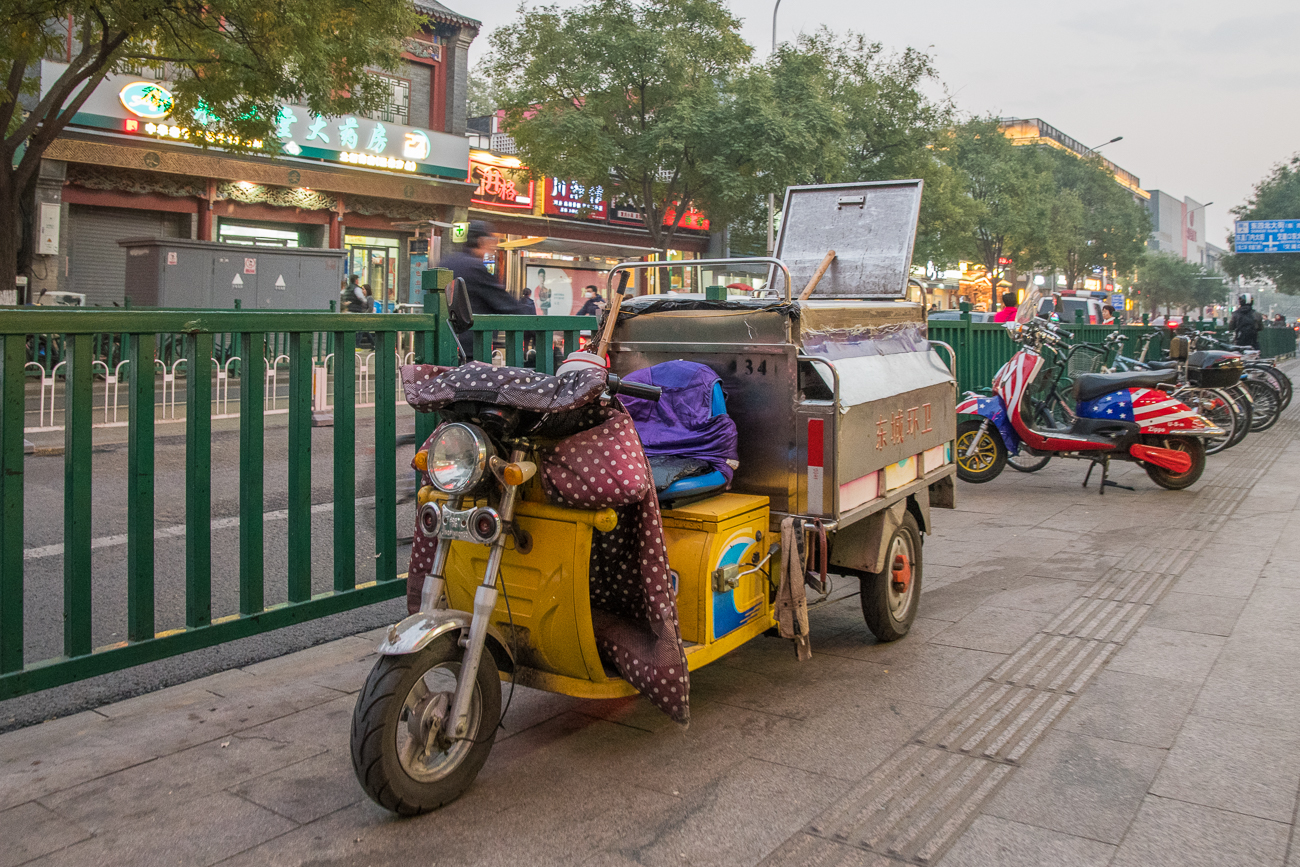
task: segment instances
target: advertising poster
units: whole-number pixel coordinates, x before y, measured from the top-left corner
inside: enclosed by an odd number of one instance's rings
[[[557,265],[540,265],[528,264],[525,269],[526,287],[531,293],[531,298],[540,315],[578,315],[585,301],[585,288],[590,285],[596,286],[598,293],[604,288],[605,272],[596,270],[564,268]]]

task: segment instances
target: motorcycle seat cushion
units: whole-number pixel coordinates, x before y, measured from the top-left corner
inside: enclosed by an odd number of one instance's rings
[[[1157,371],[1139,371],[1103,374],[1083,374],[1076,379],[1074,385],[1074,396],[1077,401],[1091,400],[1106,394],[1128,388],[1145,387],[1157,387],[1175,382],[1178,375],[1177,370],[1161,370]]]
[[[1178,361],[1155,361],[1147,362],[1147,367],[1151,370],[1176,370],[1178,366]]]

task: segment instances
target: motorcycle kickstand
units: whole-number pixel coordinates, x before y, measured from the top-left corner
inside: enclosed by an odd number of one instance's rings
[[[1102,465],[1102,474],[1099,487],[1099,495],[1103,495],[1107,486],[1132,491],[1136,489],[1107,479],[1110,459],[1108,454],[1100,461]],[[1089,472],[1089,476],[1092,468],[1090,465]],[[1092,463],[1097,463],[1097,460]]]

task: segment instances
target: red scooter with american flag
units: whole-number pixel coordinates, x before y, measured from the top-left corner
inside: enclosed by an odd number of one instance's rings
[[[1050,389],[1052,382],[1040,382],[1041,375],[1052,369],[1047,378],[1055,378],[1055,371],[1045,363],[1044,352],[1064,352],[1068,335],[1050,322],[1033,317],[1038,305],[1033,293],[1020,306],[1016,322],[1007,324],[1013,338],[1021,347],[994,377],[991,398],[969,392],[955,410],[972,418],[959,424],[955,443],[958,478],[978,484],[999,476],[1009,456],[1024,448],[1036,455],[1047,454],[1090,461],[1086,486],[1094,466],[1102,465],[1100,493],[1117,484],[1107,479],[1110,459],[1138,462],[1157,485],[1172,490],[1186,489],[1199,479],[1206,463],[1205,437],[1223,435],[1222,430],[1161,388],[1176,383],[1178,370],[1143,371],[1080,375],[1073,381],[1072,396],[1077,408],[1064,422],[1035,407],[1031,395],[1037,384]],[[1177,359],[1179,347],[1173,346],[1170,354]]]

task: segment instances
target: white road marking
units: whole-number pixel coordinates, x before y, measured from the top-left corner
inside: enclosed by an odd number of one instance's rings
[[[61,543],[24,550],[24,561],[29,561],[58,556],[64,554],[64,545]],[[126,533],[110,536],[98,537],[91,540],[91,550],[126,545],[128,538]],[[154,540],[185,536],[186,525],[174,525],[155,529]],[[211,523],[211,530],[226,529],[239,526],[239,516],[215,519]],[[277,510],[263,513],[263,522],[287,520],[289,510]],[[315,514],[333,511],[333,503],[314,504],[310,511]],[[356,506],[370,505],[374,503],[374,496],[355,499]]]

